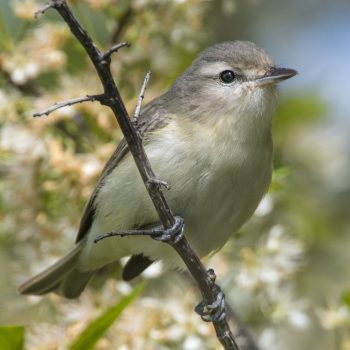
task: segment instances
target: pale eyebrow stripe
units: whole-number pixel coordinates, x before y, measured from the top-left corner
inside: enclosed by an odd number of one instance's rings
[[[236,67],[234,68],[227,63],[225,62],[206,62],[206,64],[201,66],[199,70],[198,71],[201,76],[205,78],[216,80],[218,79],[219,75],[222,71],[228,70],[232,70],[240,81],[249,81],[249,80],[242,71],[241,69]]]
[[[213,78],[215,79],[219,74],[221,72],[225,70],[231,70],[243,81],[249,80],[245,77],[245,75],[241,69],[237,67],[233,67],[226,62],[206,62],[206,64],[200,67],[198,72],[199,72],[201,76],[208,78]]]
[[[217,74],[225,70],[234,70],[231,66],[224,62],[216,62],[212,63],[207,63],[200,68],[199,71],[200,74],[206,76],[213,76],[213,72],[215,74]]]

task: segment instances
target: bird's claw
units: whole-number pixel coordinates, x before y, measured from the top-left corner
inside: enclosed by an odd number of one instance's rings
[[[210,304],[206,304],[204,300],[196,306],[195,309],[196,313],[200,315],[203,321],[207,322],[218,321],[222,320],[226,316],[225,307],[225,296],[224,294],[218,286],[216,286],[217,290],[217,297],[214,303]]]
[[[181,217],[177,216],[175,216],[175,222],[173,226],[169,228],[165,229],[161,229],[159,235],[153,236],[152,237],[153,239],[165,242],[167,242],[171,241],[172,243],[176,243],[183,237],[184,233],[184,221]]]
[[[156,186],[158,190],[159,189],[162,187],[166,188],[168,190],[172,189],[171,188],[169,184],[166,181],[158,179],[159,178],[152,178],[147,182],[152,186]]]

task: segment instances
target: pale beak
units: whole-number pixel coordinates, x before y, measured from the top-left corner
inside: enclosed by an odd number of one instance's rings
[[[257,79],[256,78],[256,82],[257,86],[264,86],[266,85],[278,83],[280,81],[288,79],[294,76],[299,73],[297,71],[293,69],[285,68],[272,67],[265,75]]]

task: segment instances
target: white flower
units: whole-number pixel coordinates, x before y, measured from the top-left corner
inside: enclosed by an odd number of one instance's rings
[[[259,338],[259,345],[260,345],[262,349],[272,349],[276,341],[276,335],[275,331],[271,328],[266,328],[261,334]]]
[[[327,309],[321,309],[317,310],[317,314],[319,318],[321,326],[327,330],[332,330],[344,325],[350,322],[350,316],[348,308],[344,306],[333,306],[335,307],[330,307]]]
[[[309,327],[310,323],[310,319],[308,315],[304,312],[300,310],[294,309],[296,310],[290,310],[288,317],[289,323],[298,328],[302,328],[301,329]]]
[[[91,178],[99,174],[101,170],[102,166],[101,167],[101,162],[96,159],[90,159],[83,164],[82,169],[82,175],[87,179]]]
[[[287,234],[282,226],[277,225],[272,227],[266,239],[262,241],[258,248],[254,252],[252,249],[246,248],[241,251],[242,264],[237,274],[237,282],[243,287],[250,289],[255,289],[264,285],[277,285],[286,280],[296,271],[302,262],[303,248],[302,243]]]
[[[21,66],[20,65],[14,69],[11,73],[11,78],[15,83],[20,85],[24,84],[29,80],[35,78],[40,72],[40,70],[38,64],[33,62],[29,62]]]
[[[270,305],[266,305],[266,312],[271,313],[270,317],[277,325],[283,322],[287,322],[291,325],[298,328],[303,329],[309,327],[311,321],[307,312],[308,307],[309,309],[309,303],[304,299],[296,299],[292,287],[289,285],[283,286],[285,287],[279,286],[278,288],[272,287],[266,289],[267,296],[270,300]]]
[[[204,347],[203,341],[198,337],[193,335],[191,335],[187,337],[184,342],[183,347],[184,350],[202,350]]]
[[[27,77],[23,68],[16,68],[11,74],[11,80],[15,83],[19,85],[26,83],[27,79]]]

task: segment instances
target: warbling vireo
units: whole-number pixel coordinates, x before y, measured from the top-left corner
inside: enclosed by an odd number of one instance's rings
[[[143,110],[139,120],[144,137],[145,150],[157,176],[171,185],[171,190],[164,193],[174,213],[185,219],[185,234],[195,251],[201,258],[222,247],[228,239],[253,213],[270,183],[272,168],[271,120],[277,101],[276,83],[294,76],[295,70],[276,67],[267,53],[251,42],[233,41],[212,46],[201,53],[166,93],[150,102]],[[156,224],[159,219],[127,147],[126,142],[122,141],[106,165],[85,209],[81,222],[75,246],[67,255],[50,267],[24,284],[19,289],[20,293],[41,295],[53,291],[67,298],[78,297],[96,270],[122,257],[131,256],[122,276],[128,281],[150,265],[152,261],[161,259],[168,265],[179,265],[179,258],[171,247],[146,237],[132,237],[107,239],[95,244],[94,239],[101,234]]]

